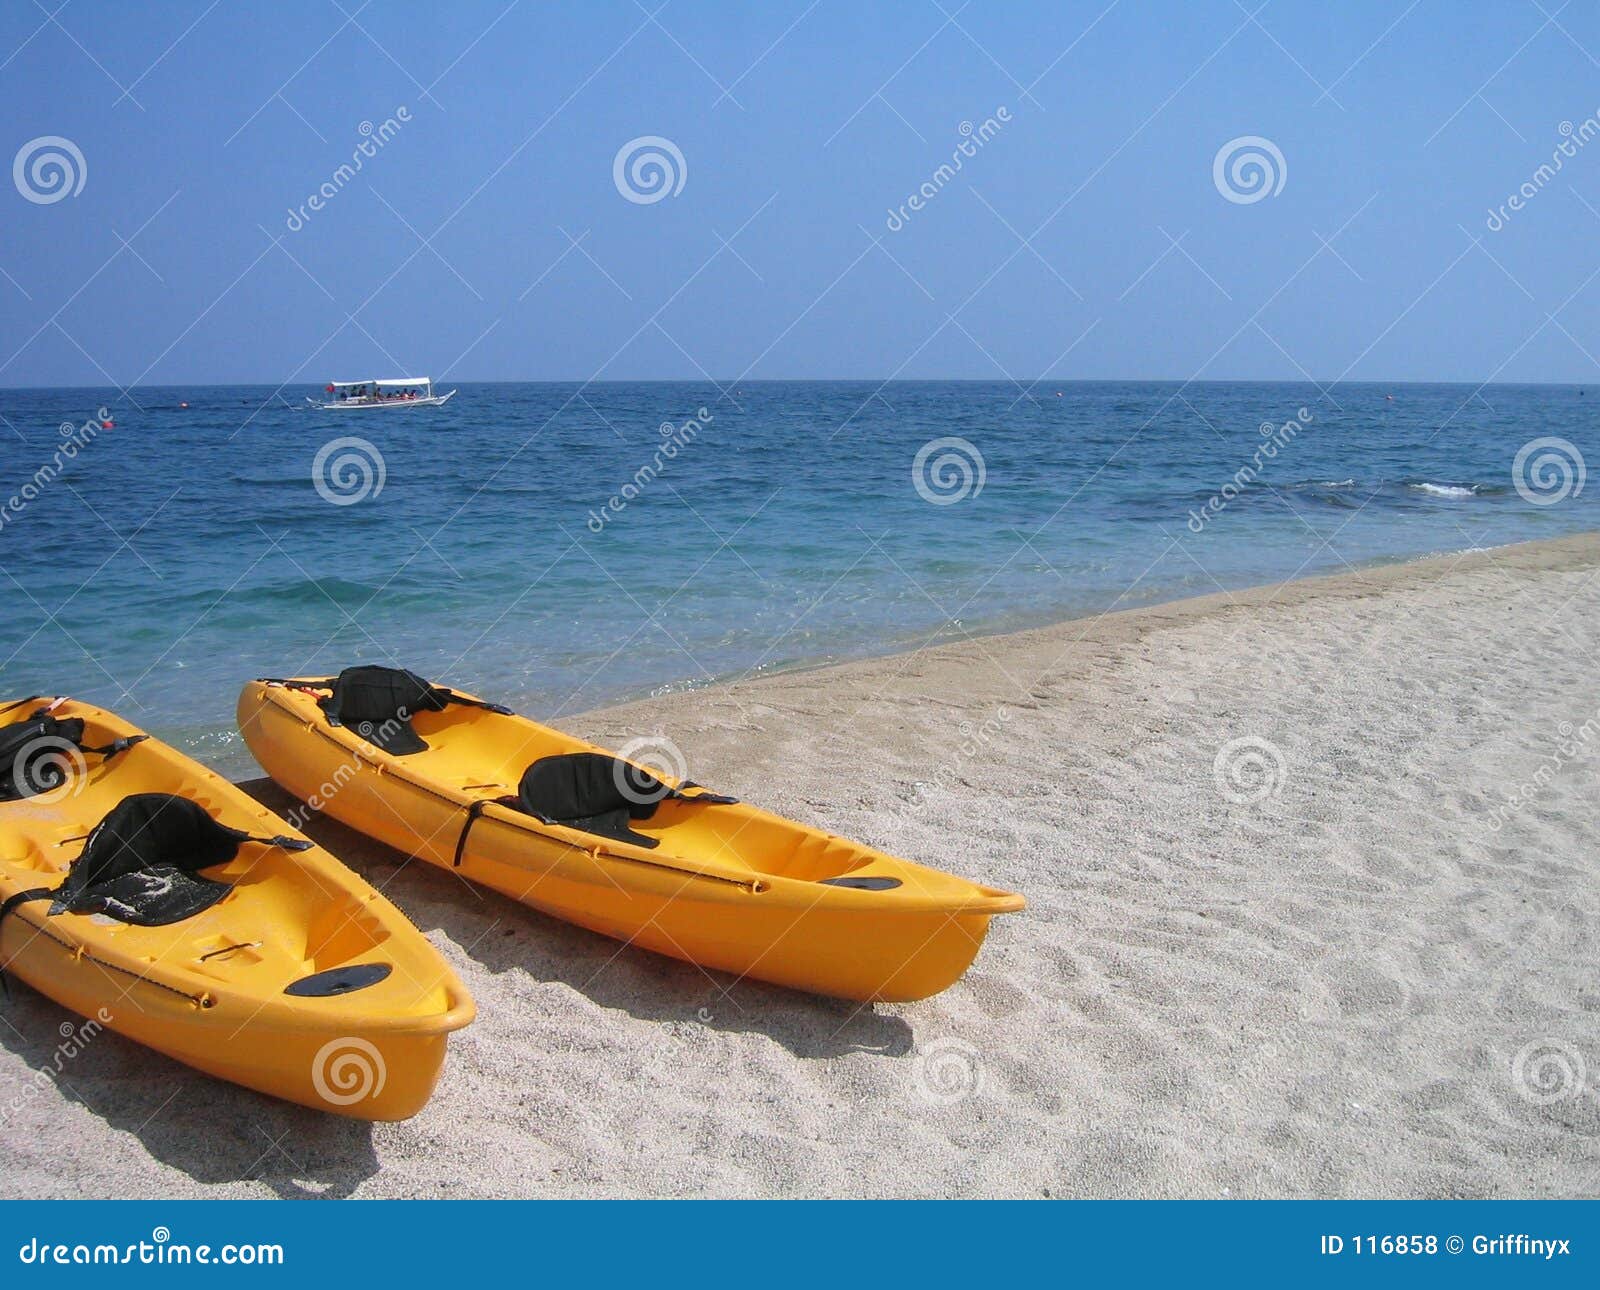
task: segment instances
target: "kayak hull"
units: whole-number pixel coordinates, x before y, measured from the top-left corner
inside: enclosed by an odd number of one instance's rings
[[[835,887],[787,874],[669,853],[670,829],[659,851],[647,851],[540,823],[504,806],[490,805],[467,827],[468,784],[484,789],[484,759],[467,756],[457,765],[436,761],[437,775],[425,778],[409,764],[319,720],[313,698],[293,691],[252,682],[241,695],[238,716],[247,744],[267,773],[292,794],[352,828],[562,920],[701,967],[821,994],[857,1000],[906,1001],[924,998],[951,986],[972,964],[994,915],[1023,907],[1022,899],[883,855],[747,806],[696,808],[740,813],[751,838],[783,839],[799,833],[810,853],[843,855],[850,870],[892,873],[900,880],[893,900],[875,891]],[[556,733],[519,717],[496,717],[506,737],[527,748]]]
[[[96,1029],[103,1027],[216,1078],[324,1112],[368,1121],[397,1121],[414,1117],[432,1097],[446,1057],[447,1033],[384,1032],[337,1023],[318,1025],[315,1018],[264,1020],[253,1004],[235,999],[208,1005],[157,985],[112,973],[48,937],[35,912],[11,914],[0,937],[0,960],[8,961],[7,971],[84,1020],[75,1032],[78,1046],[86,1048]]]
[[[0,922],[0,961],[6,971],[85,1020],[61,1033],[74,1052],[106,1028],[213,1076],[328,1113],[365,1120],[402,1120],[416,1114],[428,1101],[440,1075],[450,1033],[473,1020],[473,1002],[448,965],[394,906],[319,847],[295,853],[245,843],[235,859],[203,873],[232,887],[217,904],[178,922],[156,927],[131,926],[102,915],[48,914],[48,901],[23,902]],[[299,836],[238,788],[153,739],[101,763],[86,757],[66,794],[0,803],[0,898],[59,885],[85,834],[123,797],[144,792],[174,793],[198,801],[221,823],[260,836]],[[102,709],[66,700],[55,714],[84,717],[92,741],[129,737],[139,731]],[[321,974],[348,972],[355,964],[383,974],[372,985],[316,996],[297,994]]]

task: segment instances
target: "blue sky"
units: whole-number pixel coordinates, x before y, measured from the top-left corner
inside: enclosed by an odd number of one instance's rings
[[[256,6],[48,3],[0,12],[0,152],[24,160],[24,187],[41,138],[67,138],[83,158],[82,190],[50,202],[0,184],[0,385],[305,382],[416,370],[457,379],[1138,378],[1600,381],[1600,138],[1578,145],[1600,106],[1600,19],[1588,4],[1474,3],[976,3],[777,0],[773,3],[393,5],[326,0]],[[668,139],[683,159],[682,188],[653,202],[628,200],[613,180],[618,150],[642,136]],[[1228,200],[1213,177],[1219,149],[1247,136],[1268,139],[1281,157],[1281,187],[1255,201]],[[386,119],[398,128],[347,182],[332,177]],[[991,117],[999,127],[944,180],[935,173]],[[297,230],[288,215],[327,182],[336,190]],[[1493,231],[1485,223],[1526,182],[1535,193]],[[891,231],[889,215],[927,183],[935,193]],[[1533,178],[1563,140],[1563,122],[1574,129],[1560,172]]]

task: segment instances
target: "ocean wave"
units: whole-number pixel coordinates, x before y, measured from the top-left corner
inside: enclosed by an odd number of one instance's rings
[[[1478,486],[1447,484],[1441,484],[1425,481],[1407,483],[1407,488],[1436,497],[1456,499],[1472,497],[1478,495]]]

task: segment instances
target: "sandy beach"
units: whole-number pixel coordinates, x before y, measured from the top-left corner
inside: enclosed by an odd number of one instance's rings
[[[211,1080],[110,1034],[96,1037],[54,1083],[36,1081],[71,1017],[21,984],[0,1007],[0,1090],[21,1102],[1,1126],[6,1197],[406,1196],[1592,1196],[1600,1191],[1600,832],[1594,811],[1600,743],[1600,535],[1590,534],[1218,595],[830,668],[753,679],[588,714],[565,724],[612,747],[643,733],[670,737],[697,781],[904,856],[1027,894],[1029,910],[997,920],[972,972],[944,995],[913,1005],[854,1006],[714,976],[562,924],[320,821],[307,831],[391,896],[447,957],[477,998],[480,1020],[455,1038],[437,1096],[412,1122],[372,1126],[321,1115]],[[291,802],[265,781],[251,788],[279,810]]]

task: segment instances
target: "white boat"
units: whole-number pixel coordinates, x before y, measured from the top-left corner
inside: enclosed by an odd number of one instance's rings
[[[307,398],[308,405],[323,410],[339,410],[442,406],[457,393],[455,389],[443,394],[436,394],[430,377],[369,380],[351,382],[331,382],[325,389],[329,399],[325,401]]]

